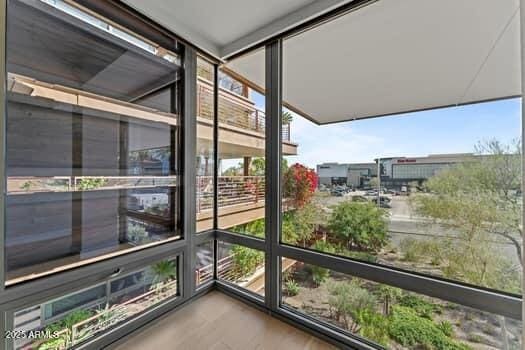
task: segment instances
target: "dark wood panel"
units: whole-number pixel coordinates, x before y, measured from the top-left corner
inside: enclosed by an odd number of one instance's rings
[[[166,84],[167,77],[171,75],[174,82],[178,77],[179,67],[136,46],[114,36],[98,28],[37,1],[27,1],[11,0],[8,9],[8,42],[7,67],[9,72],[25,75],[42,81],[60,84],[106,96],[128,101],[135,99],[146,90],[154,90],[157,83],[159,88]]]

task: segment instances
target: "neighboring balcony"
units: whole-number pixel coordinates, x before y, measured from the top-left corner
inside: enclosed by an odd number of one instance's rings
[[[256,157],[265,157],[265,113],[256,107],[252,100],[223,88],[219,88],[219,158],[223,160],[228,159],[238,159]],[[218,176],[218,184],[219,228],[225,229],[250,222],[264,217],[264,176]],[[213,86],[209,80],[199,77],[197,87],[197,122],[198,148],[202,150],[212,149],[213,145]],[[213,176],[197,176],[197,231],[201,231],[212,227],[213,215]],[[282,146],[283,156],[297,155],[298,145],[291,141],[290,124],[282,124]]]
[[[220,87],[219,92],[219,150],[221,158],[237,158],[245,156],[264,156],[265,138],[265,113],[256,107],[253,101]],[[213,86],[207,79],[199,78],[197,86],[198,101],[197,108],[197,134],[200,142],[212,142],[213,132]],[[297,144],[291,142],[290,124],[284,124],[282,127],[283,155],[297,155]]]
[[[218,176],[218,185],[219,228],[225,229],[230,227],[247,223],[264,217],[265,180],[264,176]],[[213,225],[213,176],[197,176],[197,232]]]

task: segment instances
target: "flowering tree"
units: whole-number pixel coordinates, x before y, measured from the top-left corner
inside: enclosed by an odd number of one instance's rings
[[[309,169],[303,165],[296,163],[288,168],[284,173],[283,177],[284,183],[284,187],[283,189],[285,197],[291,199],[295,208],[301,208],[308,203],[309,203],[317,186],[318,181],[318,177],[313,169]]]

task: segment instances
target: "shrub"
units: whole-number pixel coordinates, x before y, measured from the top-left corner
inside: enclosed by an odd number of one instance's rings
[[[103,178],[83,178],[78,181],[77,185],[79,190],[85,191],[86,190],[93,190],[103,186],[107,183],[107,180]]]
[[[265,233],[265,224],[264,219],[257,219],[246,224],[238,225],[231,228],[231,231],[243,234],[246,234],[258,237],[264,237]]]
[[[231,250],[233,255],[234,270],[237,276],[242,278],[254,272],[261,263],[264,262],[264,252],[238,245],[234,245]]]
[[[399,301],[399,305],[407,307],[413,310],[418,316],[423,317],[428,319],[432,319],[433,313],[441,313],[441,307],[438,305],[429,302],[418,296],[411,294],[407,294],[401,297]]]
[[[318,286],[325,282],[328,277],[329,277],[330,273],[328,269],[320,267],[315,265],[311,265],[310,268],[312,272],[312,279],[315,285]]]
[[[283,175],[283,181],[284,185],[283,187],[284,197],[291,199],[295,208],[300,208],[309,203],[317,186],[318,179],[317,175],[313,169],[309,169],[303,165],[296,163],[288,168]]]
[[[414,262],[430,258],[431,264],[436,265],[440,265],[444,260],[446,255],[445,251],[447,243],[445,242],[438,242],[431,240],[408,238],[404,238],[400,244],[400,248],[403,253],[403,260],[407,261]]]
[[[128,241],[138,244],[140,244],[148,241],[149,237],[148,233],[144,227],[139,225],[132,224],[128,224],[127,233],[127,237]]]
[[[313,282],[318,286],[324,282],[329,276],[330,272],[328,269],[313,265],[311,266],[312,276]],[[336,252],[336,248],[329,243],[325,241],[320,240],[315,242],[315,243],[312,247],[313,249],[327,253],[332,253],[332,254]]]
[[[443,320],[445,321],[441,321],[437,326],[446,336],[451,337],[452,337],[454,332],[453,326],[449,321]]]
[[[391,338],[403,346],[413,348],[420,347],[441,350],[466,350],[471,348],[466,345],[456,342],[442,332],[440,328],[429,319],[418,316],[411,308],[403,306],[395,306],[390,319],[388,331]]]
[[[361,323],[367,323],[363,320],[371,321],[370,318],[365,316],[364,312],[372,312],[376,302],[374,295],[364,288],[354,279],[349,282],[334,282],[327,287],[330,294],[328,300],[331,315],[338,321],[342,321],[346,328],[353,333],[358,333],[361,329]]]
[[[360,335],[375,342],[384,346],[388,345],[389,338],[388,333],[388,318],[384,317],[381,315],[368,309],[359,313],[357,321],[361,327],[360,331]]]
[[[357,248],[360,250],[373,251],[379,251],[387,242],[387,228],[386,211],[371,203],[359,203],[347,201],[335,206],[328,220],[328,229],[346,242],[348,249]]]
[[[293,280],[289,280],[285,282],[285,288],[286,294],[290,296],[294,296],[298,294],[299,292],[299,286],[297,282]]]

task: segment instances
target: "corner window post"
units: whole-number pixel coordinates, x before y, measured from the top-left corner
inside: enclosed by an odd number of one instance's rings
[[[266,297],[266,304],[271,310],[275,310],[279,307],[280,263],[277,253],[280,235],[281,205],[281,187],[280,183],[281,171],[281,153],[282,143],[281,139],[282,99],[282,43],[280,39],[266,45],[265,72],[266,76],[265,83],[266,97],[265,101],[266,117],[266,185],[265,194],[266,198],[265,211],[266,262],[265,281],[267,290]]]

